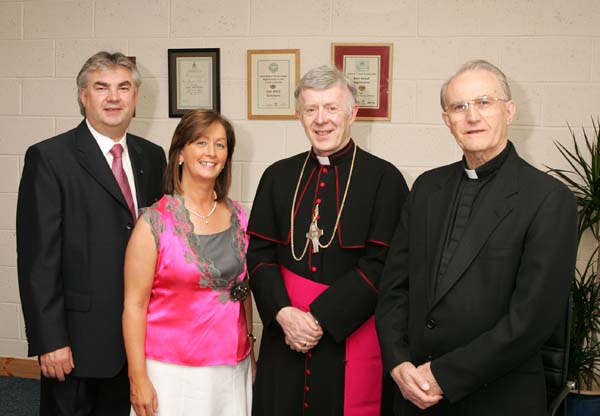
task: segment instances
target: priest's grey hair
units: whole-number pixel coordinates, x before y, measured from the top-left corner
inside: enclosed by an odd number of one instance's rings
[[[473,70],[481,70],[489,72],[495,76],[499,83],[504,93],[504,97],[500,97],[511,101],[512,97],[510,87],[505,74],[496,66],[485,60],[472,60],[464,63],[442,86],[440,92],[440,103],[443,110],[446,110],[445,96],[448,85],[453,79],[465,72]]]

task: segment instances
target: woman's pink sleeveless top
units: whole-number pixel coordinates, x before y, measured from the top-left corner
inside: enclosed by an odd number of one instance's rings
[[[145,347],[146,357],[164,362],[192,366],[234,365],[247,357],[251,350],[242,302],[233,301],[229,295],[233,284],[242,282],[246,277],[245,255],[248,242],[246,234],[247,220],[243,209],[239,203],[228,200],[228,205],[232,213],[232,227],[225,233],[230,233],[231,243],[226,247],[240,257],[240,270],[231,277],[223,276],[215,269],[212,259],[205,258],[187,211],[180,195],[165,195],[156,204],[144,211],[144,218],[151,226],[157,245],[158,256],[148,309]]]

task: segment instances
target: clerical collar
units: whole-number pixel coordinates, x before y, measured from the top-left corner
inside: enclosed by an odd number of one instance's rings
[[[311,148],[311,158],[321,165],[335,165],[352,160],[353,151],[355,145],[352,139],[350,139],[349,143],[343,148],[339,150],[333,154],[326,157],[317,156]]]
[[[481,166],[475,169],[469,169],[467,165],[464,155],[462,160],[463,168],[468,179],[477,179],[484,178],[496,172],[502,165],[506,159],[511,150],[513,146],[510,140],[503,151],[495,157]]]
[[[324,156],[320,156],[316,155],[316,157],[320,164],[323,165],[327,166],[331,164],[329,158],[330,157]]]

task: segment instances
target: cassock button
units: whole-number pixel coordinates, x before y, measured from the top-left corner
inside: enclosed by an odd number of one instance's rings
[[[309,406],[310,405],[306,402],[303,403],[304,408],[308,408]]]
[[[437,324],[435,320],[431,319],[426,322],[426,327],[429,329],[433,329],[435,328]]]
[[[311,373],[310,369],[306,369],[305,373],[307,374],[305,375],[310,375]]]
[[[321,198],[317,198],[316,201],[316,203],[320,204],[322,202]]]
[[[317,271],[317,267],[316,266],[312,266],[311,269],[312,272],[316,272]]]
[[[309,359],[312,358],[312,352],[309,351],[307,354],[307,356]]]
[[[322,170],[323,173],[327,173],[328,172],[328,168],[327,167],[323,167]]]
[[[308,391],[306,392],[310,391],[310,387],[309,386],[305,386],[305,391]]]
[[[322,188],[324,188],[326,186],[325,182],[320,182],[319,186]]]

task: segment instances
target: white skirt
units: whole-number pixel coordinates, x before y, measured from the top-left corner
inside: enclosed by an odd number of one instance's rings
[[[148,375],[157,393],[158,407],[158,416],[189,416],[193,415],[212,416],[249,416],[251,412],[252,394],[252,374],[250,356],[235,366],[230,365],[193,367],[166,363],[146,358],[146,363]],[[130,415],[136,416],[132,407]]]

